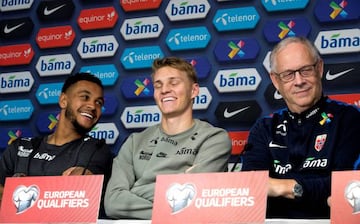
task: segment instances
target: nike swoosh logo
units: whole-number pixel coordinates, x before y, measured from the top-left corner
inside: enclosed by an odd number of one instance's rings
[[[278,90],[277,89],[274,93],[274,98],[275,100],[279,100],[283,98],[281,94],[280,94]]]
[[[50,15],[58,10],[63,7],[67,5],[66,4],[62,4],[64,5],[61,5],[50,10],[48,10],[48,7],[45,7],[44,11],[44,15],[46,16]]]
[[[238,110],[236,110],[232,112],[228,112],[228,108],[226,108],[224,112],[224,116],[225,118],[229,118],[232,117],[241,112],[248,109],[249,108],[251,107],[249,106],[242,108]]]
[[[272,140],[269,144],[269,147],[272,148],[288,148],[286,146],[278,145],[280,144],[273,143],[273,142]]]
[[[327,71],[326,76],[326,80],[329,80],[330,81],[335,79],[355,69],[353,68],[337,73],[333,74],[330,73],[330,70]]]
[[[8,28],[8,25],[5,26],[4,31],[5,34],[11,33],[11,32],[24,25],[26,23],[23,23],[19,24],[10,28]]]

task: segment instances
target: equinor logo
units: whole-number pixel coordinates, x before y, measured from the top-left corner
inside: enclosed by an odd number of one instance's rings
[[[121,120],[123,124],[126,128],[143,128],[151,126],[159,123],[161,119],[161,115],[160,111],[156,105],[152,105],[150,106],[128,107],[125,108],[121,116]]]
[[[166,39],[166,42],[170,49],[174,51],[192,49],[198,49],[205,48],[208,44],[211,38],[211,36],[206,27],[202,26],[198,27],[190,27],[178,29],[174,29],[170,31]]]
[[[207,0],[194,0],[180,1],[176,0],[178,1],[169,1],[169,3],[165,11],[170,21],[174,21],[187,20],[205,18],[210,9],[210,6]]]
[[[121,57],[121,62],[125,68],[126,69],[127,69],[150,68],[154,59],[163,57],[163,53],[160,48],[159,46],[147,46],[149,47],[128,48],[125,49]]]
[[[34,82],[34,80],[30,72],[29,71],[26,71],[22,72],[0,73],[0,84],[1,88],[0,89],[0,93],[6,93],[25,92],[29,92]]]
[[[82,59],[92,58],[105,57],[110,57],[114,55],[118,47],[118,43],[113,35],[108,35],[106,36],[98,36],[94,37],[82,38],[77,48],[77,52],[78,52]]]
[[[360,52],[360,29],[353,28],[355,29],[332,30],[319,32],[319,33],[315,41],[315,44],[321,54],[334,54],[343,53]]]
[[[38,72],[40,76],[49,76],[62,75],[71,74],[71,73],[74,68],[76,63],[75,62],[71,54],[59,54],[55,55],[41,56],[38,61],[36,65],[36,69]]]
[[[151,17],[146,17],[130,19],[126,19],[122,25],[120,31],[122,35],[125,40],[131,40],[149,38],[154,38],[159,37],[163,29],[163,24],[158,16],[153,16]]]
[[[33,112],[34,108],[31,102],[32,101],[25,99],[27,100],[20,100],[4,101],[0,101],[0,121],[19,120],[26,120],[30,118]]]

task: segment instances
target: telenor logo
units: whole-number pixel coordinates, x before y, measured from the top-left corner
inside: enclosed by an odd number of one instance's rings
[[[211,67],[211,65],[207,58],[208,57],[195,57],[193,58],[186,58],[187,61],[195,68],[197,75],[198,79],[204,79],[208,77],[210,73]]]
[[[56,83],[40,84],[36,92],[36,98],[40,104],[44,105],[45,104],[57,104],[60,96],[61,94],[61,89],[63,85],[63,84],[61,81],[60,83]]]
[[[36,123],[37,129],[43,134],[48,134],[54,131],[58,122],[60,114],[59,115],[59,111],[55,111],[51,112],[40,112],[38,115]]]
[[[139,1],[129,0],[121,0],[120,3],[121,6],[126,12],[131,11],[137,11],[146,10],[155,9],[159,8],[162,1],[163,0],[143,0]]]
[[[215,86],[220,93],[227,92],[234,92],[251,91],[255,91],[259,85],[261,81],[261,76],[260,76],[255,68],[249,68],[245,69],[235,69],[223,70],[219,70],[213,82]]]
[[[166,38],[166,42],[169,48],[173,51],[185,50],[192,49],[200,49],[205,48],[208,44],[211,38],[211,36],[206,27],[202,26],[198,27],[190,27],[177,29],[173,29],[171,30]]]
[[[64,75],[71,74],[71,73],[74,68],[76,63],[75,62],[71,54],[59,54],[55,55],[41,56],[38,61],[36,65],[36,69],[40,76],[51,76]]]
[[[209,91],[207,87],[200,87],[200,90],[198,96],[195,97],[193,105],[193,109],[196,110],[203,110],[207,109],[210,104],[212,100],[212,96]]]
[[[49,48],[64,47],[71,46],[75,37],[75,32],[71,26],[67,25],[65,26],[60,26],[45,28],[41,28],[38,33],[36,37],[36,41],[38,45],[41,49]]]
[[[155,38],[159,37],[163,29],[163,24],[158,16],[152,16],[150,17],[145,17],[130,19],[126,19],[123,23],[121,27],[120,31],[122,35],[125,40],[130,40]]]
[[[255,59],[260,51],[260,47],[256,39],[252,39],[248,38],[250,39],[238,39],[224,40],[220,40],[217,42],[215,47],[213,51],[216,57],[217,61],[225,62],[230,61],[240,61],[244,60]]]
[[[0,38],[3,39],[7,39],[28,38],[30,35],[33,29],[34,25],[30,17],[24,17],[26,18],[21,18],[4,20],[0,21]]]
[[[337,0],[339,1],[316,1],[315,10],[314,8],[315,15],[318,21],[321,22],[335,22],[342,21],[355,20],[359,18],[359,14],[360,2],[357,0],[351,0],[341,1]]]
[[[175,21],[188,20],[205,18],[210,9],[210,6],[207,0],[189,0],[185,1],[171,0],[167,6],[165,11],[170,21]]]
[[[3,0],[1,1],[0,10],[1,12],[12,11],[22,10],[31,8],[32,5],[34,1],[34,0],[15,1],[11,0]]]
[[[1,87],[0,89],[0,93],[8,93],[25,92],[29,92],[32,86],[33,86],[34,80],[30,72],[28,71],[24,71],[22,72],[1,73],[0,76],[0,83]]]
[[[125,68],[126,69],[152,68],[151,67],[152,63],[155,59],[163,57],[163,53],[160,48],[159,46],[147,46],[149,47],[128,48],[125,49],[120,59],[122,64]]]
[[[141,99],[152,98],[153,96],[154,88],[153,90],[153,85],[151,81],[151,77],[149,76],[140,76],[138,77],[125,77],[121,85],[121,91],[123,95],[126,99]]]
[[[145,128],[159,123],[161,119],[161,115],[160,111],[156,105],[151,105],[149,106],[142,106],[126,107],[123,112],[121,116],[121,120],[126,129],[133,128]]]
[[[266,11],[272,12],[273,11],[283,11],[299,9],[304,9],[307,5],[309,1],[307,0],[295,0],[289,1],[271,0],[261,0],[262,5],[265,7]]]
[[[116,82],[118,78],[119,74],[114,64],[107,64],[105,65],[99,65],[89,66],[85,66],[80,69],[81,72],[85,72],[90,73],[96,76],[101,80],[103,85],[106,86],[113,86]]]
[[[94,37],[82,38],[77,48],[77,52],[78,52],[82,59],[94,58],[105,57],[110,57],[114,55],[118,47],[118,43],[113,35],[108,35],[106,36],[98,36]]]
[[[287,37],[298,36],[308,36],[311,30],[311,26],[307,19],[303,17],[298,17],[300,18],[295,18],[287,20],[271,20],[266,22],[264,26],[263,32],[267,41],[272,43],[277,42]]]
[[[257,101],[253,100],[245,100],[247,101],[225,102],[220,102],[217,107],[215,112],[216,116],[220,121],[229,122],[235,122],[233,121],[240,122],[246,124],[251,125],[257,120],[260,115],[262,111]]]
[[[34,56],[34,52],[32,46],[29,44],[17,44],[19,45],[14,45],[0,46],[0,66],[1,66],[24,65],[29,64]]]
[[[77,22],[81,30],[105,29],[114,27],[118,19],[118,15],[114,7],[102,7],[104,8],[99,8],[82,10],[77,20]]]
[[[354,28],[355,29],[332,30],[319,32],[319,33],[315,41],[315,44],[321,54],[336,54],[343,53],[360,52],[360,29]]]
[[[105,139],[106,143],[109,144],[114,144],[116,141],[119,135],[119,132],[115,124],[113,123],[99,123],[88,133],[91,137],[99,139]]]
[[[1,101],[0,102],[0,121],[5,121],[24,120],[28,120],[31,116],[33,112],[34,108],[30,100],[26,99],[22,100]]]
[[[74,3],[70,0],[59,0],[55,1],[51,0],[44,0],[39,3],[39,5],[37,9],[37,14],[40,20],[44,22],[53,21],[61,21],[70,20],[71,17],[75,8]]]
[[[260,17],[258,13],[254,7],[244,7],[240,8],[222,9],[217,10],[217,11],[212,22],[218,31],[240,30],[247,29],[253,29],[259,21]]]

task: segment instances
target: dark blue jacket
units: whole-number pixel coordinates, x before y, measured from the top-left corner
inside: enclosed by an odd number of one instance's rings
[[[330,209],[326,201],[331,192],[331,171],[358,169],[360,150],[360,112],[358,108],[323,97],[315,106],[300,114],[295,114],[286,109],[281,110],[268,117],[260,119],[250,130],[247,149],[244,153],[242,170],[269,170],[270,177],[279,178],[294,179],[304,187],[303,197],[294,199],[286,199],[282,197],[268,197],[267,218],[330,218]]]

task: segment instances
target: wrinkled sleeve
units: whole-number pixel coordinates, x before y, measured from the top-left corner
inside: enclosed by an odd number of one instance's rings
[[[6,177],[9,177],[14,175],[15,164],[16,160],[16,153],[18,142],[20,140],[17,140],[8,146],[1,156],[0,161],[0,184],[3,185],[4,185]]]
[[[151,217],[152,207],[152,202],[141,197],[133,193],[131,189],[135,182],[135,176],[133,164],[132,154],[133,154],[132,150],[135,146],[133,136],[134,135],[130,135],[128,139],[124,143],[121,148],[117,156],[114,158],[111,177],[108,183],[105,195],[105,211],[107,215],[111,218],[115,219],[119,219],[129,217],[133,217],[132,213],[140,214],[142,215],[141,219],[148,219]]]
[[[227,171],[228,161],[231,154],[231,150],[232,146],[231,141],[228,134],[225,130],[216,128],[212,133],[207,136],[204,140],[200,146],[199,151],[194,161],[194,165],[189,170],[187,173],[212,172],[222,172]]]

